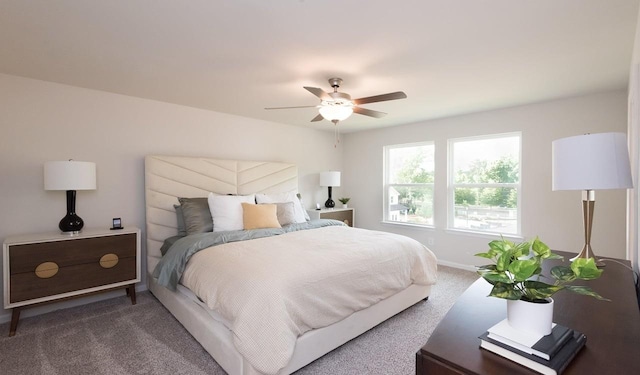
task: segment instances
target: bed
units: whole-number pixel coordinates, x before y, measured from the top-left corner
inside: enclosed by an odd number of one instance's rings
[[[228,160],[177,156],[146,156],[145,161],[146,231],[148,287],[154,295],[192,335],[226,372],[233,375],[274,374],[288,374],[293,372],[416,303],[427,298],[436,279],[436,257],[424,246],[403,236],[348,227],[329,220],[292,223],[282,227],[276,235],[264,234],[262,229],[241,232],[250,234],[256,238],[246,241],[229,239],[234,232],[205,233],[182,237],[167,251],[166,238],[176,238],[179,225],[175,207],[180,206],[179,198],[208,198],[210,205],[233,197],[270,197],[296,194],[298,189],[297,167],[290,163]],[[299,287],[283,287],[282,291],[270,285],[255,295],[265,298],[269,295],[284,296],[275,301],[259,301],[257,305],[236,303],[243,290],[254,290],[257,278],[264,274],[293,278]],[[374,262],[392,265],[390,271],[362,267],[358,256],[371,257],[366,252],[369,247],[378,249],[385,254],[405,253],[397,261],[390,258]],[[321,281],[319,275],[309,276],[324,262],[336,269],[335,274]],[[221,283],[223,273],[231,275],[244,268],[249,276],[230,283]],[[374,282],[378,290],[369,292],[359,281],[372,278],[362,273],[381,275]],[[284,320],[269,314],[292,307],[297,312]],[[275,263],[281,258],[297,266],[279,269],[277,264],[263,265],[272,258]],[[211,270],[223,258],[241,262]],[[180,264],[163,274],[172,255]],[[335,284],[350,284],[351,290],[333,292]],[[272,326],[275,331],[262,333],[269,338],[260,337],[260,331]],[[253,316],[262,305],[264,318]],[[227,298],[234,307],[219,306]],[[324,308],[328,309],[326,314],[309,314]],[[291,260],[297,256],[306,259],[310,266],[305,265],[304,260]],[[202,266],[208,258],[214,259],[209,266]],[[354,306],[341,306],[344,299]],[[303,311],[307,304],[311,310]],[[193,252],[196,243],[200,247]]]

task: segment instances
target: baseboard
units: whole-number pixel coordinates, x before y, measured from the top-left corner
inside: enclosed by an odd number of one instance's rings
[[[470,271],[476,271],[477,269],[475,266],[471,265],[463,264],[452,262],[442,260],[438,260],[437,264],[441,265]]]
[[[84,297],[80,297],[60,302],[40,305],[32,308],[27,307],[22,310],[20,315],[20,319],[26,318],[43,314],[62,309],[70,308],[104,300],[123,296],[125,292],[121,289],[102,293],[95,294]],[[2,310],[2,314],[0,314],[0,324],[6,323],[11,320],[11,309],[6,310]],[[142,292],[147,290],[147,286],[146,283],[139,283],[136,287],[136,292]],[[0,334],[4,334],[1,331]]]

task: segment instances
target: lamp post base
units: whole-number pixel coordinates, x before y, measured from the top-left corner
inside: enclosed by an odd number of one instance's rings
[[[595,206],[595,191],[591,190],[585,190],[583,193],[583,198],[582,202],[583,214],[584,234],[585,244],[580,253],[578,253],[576,257],[569,259],[572,261],[579,258],[593,258],[597,267],[605,267],[604,263],[598,260],[593,251],[590,244]]]

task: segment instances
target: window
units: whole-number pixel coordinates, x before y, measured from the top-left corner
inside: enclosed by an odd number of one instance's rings
[[[386,146],[384,149],[385,161],[384,208],[384,221],[418,225],[433,225],[434,157],[434,142],[423,142],[411,144]]]
[[[519,209],[520,193],[520,133],[505,134],[471,138],[449,140],[449,228],[474,231],[520,235],[520,213]]]

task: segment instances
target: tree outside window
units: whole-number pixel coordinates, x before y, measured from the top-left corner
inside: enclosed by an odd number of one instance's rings
[[[385,221],[418,225],[433,225],[434,146],[433,141],[403,145],[385,146],[385,190],[384,199]]]
[[[518,206],[520,187],[520,133],[450,140],[449,144],[450,158],[449,162],[450,176],[449,190],[450,194],[449,227],[455,229],[512,234],[520,234],[520,215]]]

